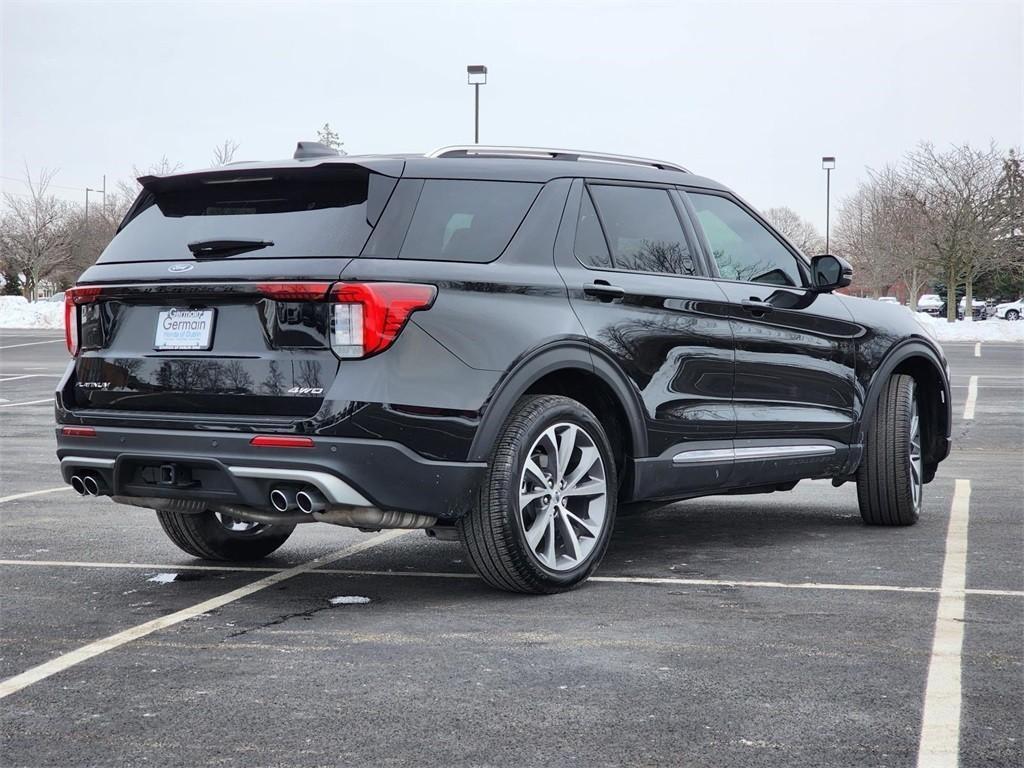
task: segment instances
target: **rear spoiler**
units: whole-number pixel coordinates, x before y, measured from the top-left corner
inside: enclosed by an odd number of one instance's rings
[[[345,156],[334,158],[322,157],[320,162],[307,162],[286,161],[282,163],[246,163],[244,167],[230,165],[190,172],[165,175],[146,175],[138,177],[137,181],[147,191],[157,193],[202,184],[212,184],[251,181],[256,179],[298,177],[308,174],[322,177],[333,172],[344,173],[355,167],[374,173],[395,178],[401,178],[405,165],[405,160],[389,158],[356,158]]]
[[[326,158],[318,162],[244,163],[245,167],[231,165],[191,172],[165,175],[144,175],[137,179],[143,190],[129,209],[117,228],[117,234],[140,212],[155,202],[155,195],[207,184],[226,184],[264,179],[305,177],[311,180],[348,173],[355,169],[389,178],[390,182],[379,186],[385,193],[368,212],[368,221],[374,226],[398,179],[403,175],[406,160],[390,158],[362,158],[345,156],[336,158]],[[371,183],[371,188],[378,186]]]

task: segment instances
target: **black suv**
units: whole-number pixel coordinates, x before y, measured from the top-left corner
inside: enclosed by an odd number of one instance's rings
[[[578,584],[594,571],[607,548],[617,511],[710,494],[787,491],[803,478],[855,479],[864,522],[880,525],[912,525],[921,510],[922,490],[949,451],[950,403],[947,365],[939,347],[904,308],[832,293],[851,281],[848,264],[830,255],[807,259],[729,189],[668,162],[564,150],[462,146],[422,155],[340,156],[320,144],[300,143],[293,159],[140,179],[143,190],[101,258],[66,295],[67,343],[74,358],[56,391],[57,443],[63,476],[78,492],[155,510],[170,540],[194,557],[234,560],[261,558],[281,546],[297,523],[319,521],[363,529],[420,528],[439,539],[461,538],[478,573],[495,587],[522,592],[555,592]]]

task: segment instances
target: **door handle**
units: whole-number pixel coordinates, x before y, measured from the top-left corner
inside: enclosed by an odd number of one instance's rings
[[[762,315],[771,312],[774,307],[770,303],[754,298],[741,301],[741,306],[748,312],[755,315]]]
[[[596,283],[583,286],[583,291],[585,295],[595,297],[604,302],[610,302],[624,297],[625,291],[623,288],[605,283]]]

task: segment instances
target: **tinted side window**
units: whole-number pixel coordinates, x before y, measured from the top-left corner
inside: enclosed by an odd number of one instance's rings
[[[491,181],[426,180],[399,257],[415,259],[476,262],[487,262],[496,258],[505,249],[539,191],[540,184]]]
[[[722,277],[731,280],[790,286],[802,286],[803,281],[796,259],[764,226],[734,202],[721,196],[689,193]]]
[[[574,251],[578,259],[587,266],[598,268],[611,268],[612,266],[607,244],[591,198],[589,192],[584,190],[579,214]]]
[[[589,188],[601,217],[611,250],[612,260],[615,268],[632,271],[692,275],[696,273],[696,263],[684,235],[681,223],[668,192],[662,189],[635,187],[594,185]]]

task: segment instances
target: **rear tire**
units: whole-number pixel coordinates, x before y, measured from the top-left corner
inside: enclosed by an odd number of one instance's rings
[[[617,474],[611,447],[603,427],[591,411],[578,402],[562,396],[525,396],[515,405],[496,443],[475,508],[458,521],[457,528],[475,570],[491,586],[512,592],[547,594],[570,590],[592,575],[607,549],[616,514]]]
[[[923,494],[923,472],[921,427],[914,379],[907,375],[894,375],[886,384],[872,418],[862,459],[857,474],[858,501],[862,518],[869,525],[905,526],[915,524],[919,518]]]
[[[1020,319],[1020,313],[1016,310],[1008,310],[1005,314],[1005,319],[1009,321],[1015,321]]]
[[[157,516],[163,530],[173,543],[185,552],[198,558],[223,561],[247,561],[261,559],[278,549],[292,533],[294,526],[271,525],[258,524],[246,530],[234,530],[230,528],[246,528],[243,522],[227,517],[219,516],[208,510],[199,514],[188,514],[166,511],[157,511]]]

